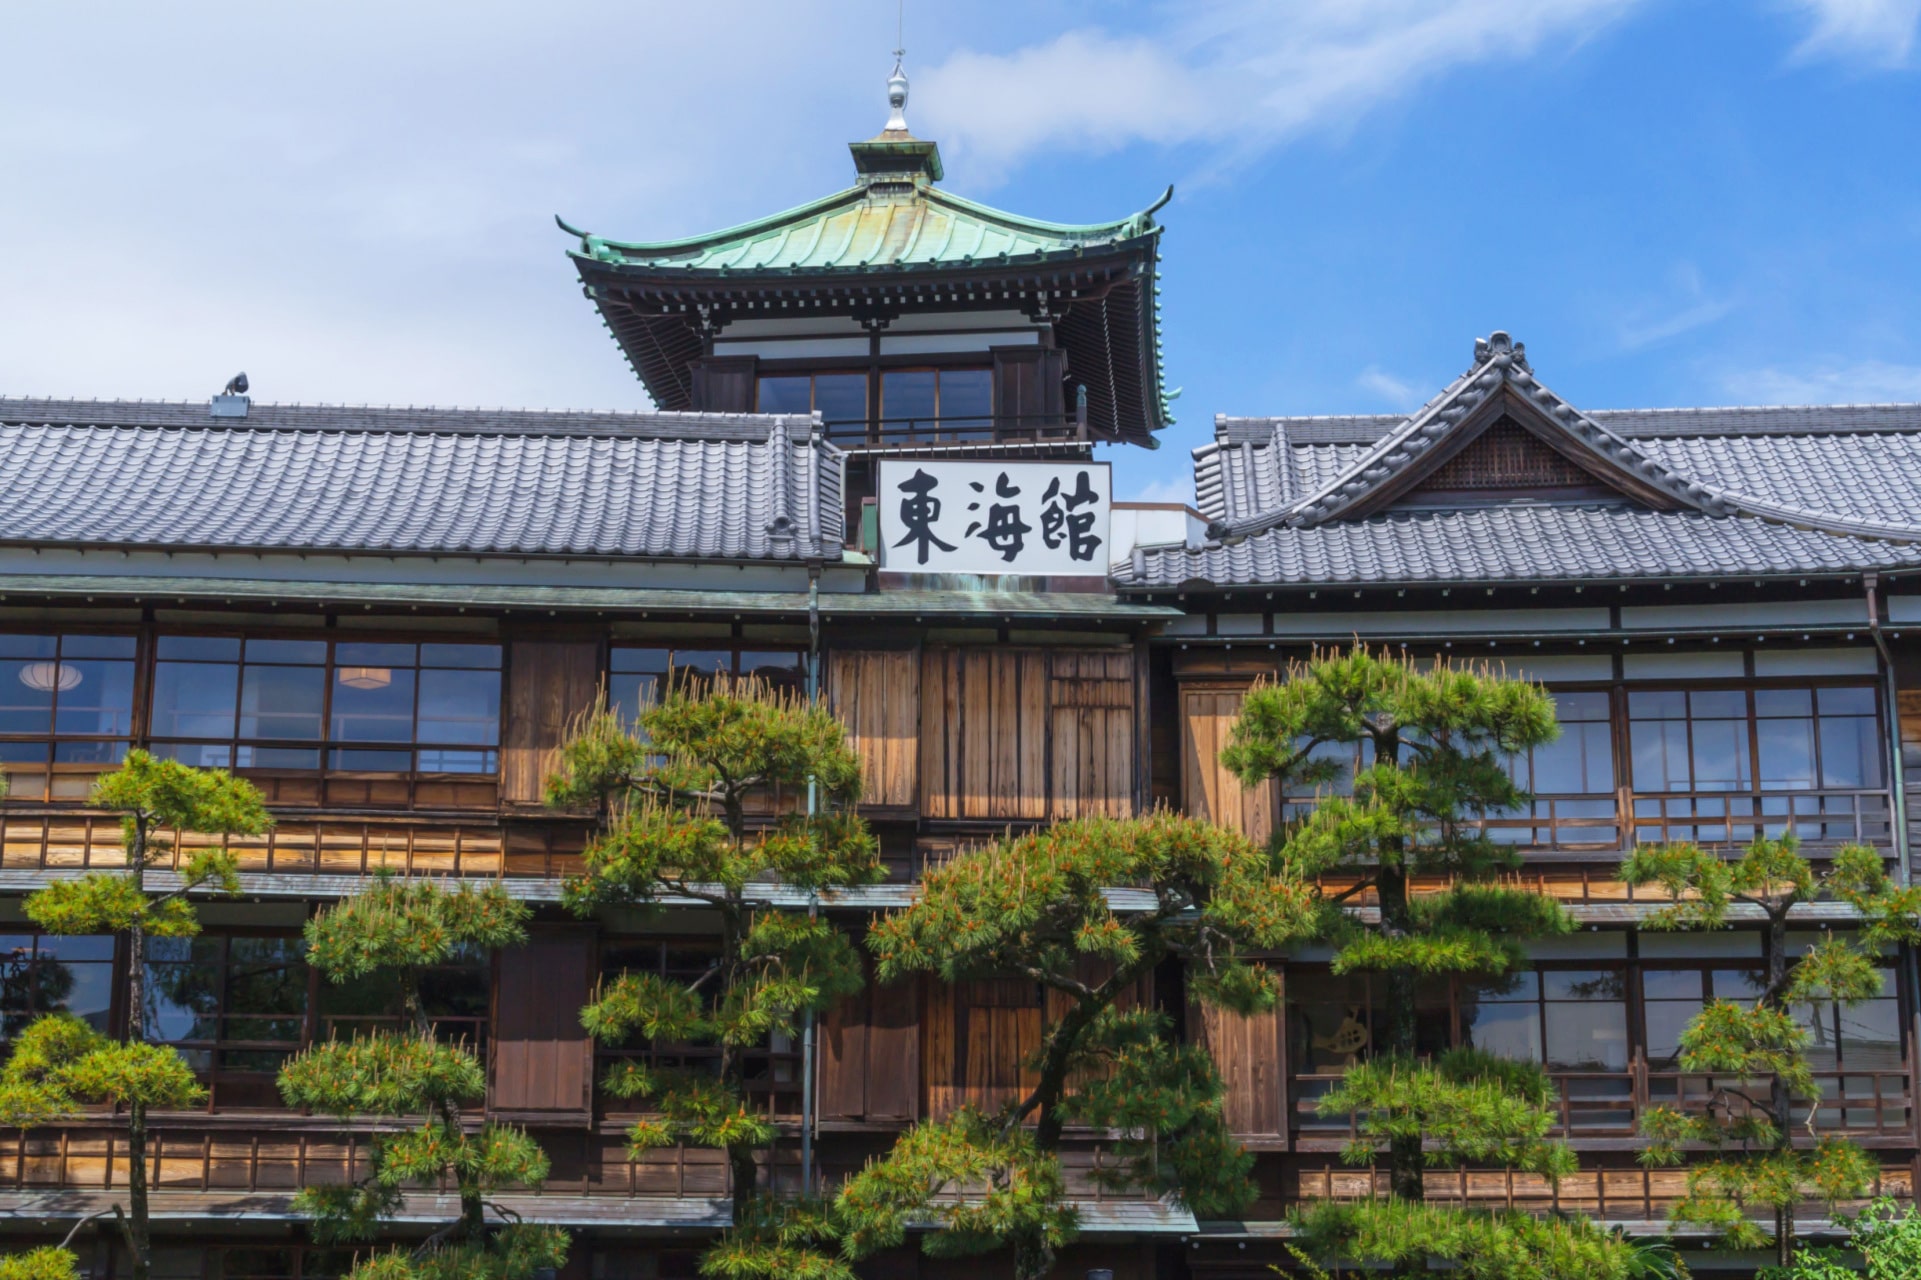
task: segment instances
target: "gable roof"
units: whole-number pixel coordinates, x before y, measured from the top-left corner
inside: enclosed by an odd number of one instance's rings
[[[207,404],[0,399],[0,545],[436,555],[628,557],[732,561],[839,559],[842,553],[841,452],[822,440],[809,416],[604,414],[250,404],[247,418],[211,419]]]
[[[1413,415],[1217,420],[1216,441],[1194,452],[1198,506],[1211,521],[1207,548],[1145,548],[1116,574],[1123,585],[1481,582],[1697,577],[1893,569],[1921,564],[1921,404],[1581,412],[1538,382],[1521,346],[1499,333],[1477,343],[1474,365]],[[1397,504],[1497,422],[1516,423],[1606,488],[1473,501],[1471,495],[1426,494],[1420,507]]]

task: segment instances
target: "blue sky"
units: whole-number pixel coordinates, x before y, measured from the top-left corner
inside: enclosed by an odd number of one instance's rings
[[[908,0],[911,124],[942,143],[952,190],[1030,215],[1078,222],[1121,216],[1176,183],[1163,244],[1169,382],[1186,388],[1160,454],[1116,450],[1118,492],[1173,497],[1189,492],[1185,450],[1207,440],[1213,415],[1410,409],[1466,365],[1473,337],[1498,326],[1524,340],[1543,380],[1585,407],[1921,399],[1921,0],[1191,0],[1178,4]],[[605,234],[647,239],[692,233],[786,207],[846,185],[846,142],[879,128],[895,17],[893,0],[713,0],[698,6],[587,0],[557,7],[497,0],[240,4],[12,0],[0,14],[10,68],[0,95],[0,394],[202,398],[243,367],[267,400],[641,408],[646,400],[572,280],[552,213]]]

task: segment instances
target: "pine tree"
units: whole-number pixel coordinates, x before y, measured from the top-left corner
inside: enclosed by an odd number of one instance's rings
[[[1387,1200],[1311,1206],[1295,1215],[1314,1253],[1426,1275],[1430,1259],[1445,1259],[1467,1277],[1511,1278],[1572,1275],[1611,1280],[1629,1266],[1623,1246],[1586,1223],[1427,1205],[1424,1172],[1430,1166],[1493,1165],[1561,1178],[1576,1164],[1569,1149],[1547,1138],[1555,1122],[1555,1085],[1540,1066],[1461,1047],[1432,1058],[1416,1052],[1416,984],[1426,976],[1463,975],[1497,980],[1526,967],[1525,940],[1569,931],[1572,922],[1559,905],[1542,895],[1494,883],[1520,859],[1488,834],[1480,819],[1519,809],[1530,799],[1510,776],[1509,759],[1558,736],[1553,703],[1539,686],[1444,662],[1425,668],[1359,647],[1324,652],[1251,690],[1222,755],[1223,763],[1249,787],[1275,780],[1297,805],[1275,838],[1275,855],[1285,876],[1330,885],[1320,900],[1322,935],[1335,944],[1334,973],[1370,975],[1383,991],[1384,1043],[1319,1101],[1322,1114],[1353,1116],[1357,1134],[1343,1158],[1356,1165],[1387,1164]],[[1416,877],[1447,877],[1445,891],[1416,895]],[[1372,920],[1353,910],[1366,893],[1378,908]]]
[[[1231,1217],[1253,1200],[1252,1157],[1232,1141],[1222,1117],[1220,1078],[1204,1048],[1178,1042],[1167,1014],[1150,1007],[1127,1007],[1124,997],[1169,958],[1186,963],[1193,997],[1243,1013],[1272,1007],[1277,995],[1270,974],[1245,958],[1250,949],[1276,949],[1313,927],[1309,887],[1273,875],[1266,854],[1239,835],[1190,818],[1158,814],[1140,820],[1089,818],[1010,838],[960,855],[925,874],[916,903],[876,924],[868,937],[883,981],[928,971],[948,983],[1008,975],[1031,979],[1063,1000],[1030,1063],[1037,1081],[1029,1093],[993,1117],[968,1108],[909,1130],[889,1154],[845,1183],[834,1206],[847,1251],[857,1257],[900,1243],[910,1222],[932,1218],[941,1228],[924,1242],[929,1253],[952,1256],[1011,1246],[1020,1280],[1049,1275],[1056,1251],[1076,1233],[1058,1156],[1067,1125],[1122,1134],[1103,1176],[1109,1186],[1172,1193],[1201,1216]],[[1148,890],[1152,908],[1121,912],[1108,900],[1111,887]]]
[[[1757,839],[1733,862],[1691,844],[1639,848],[1624,866],[1623,877],[1632,886],[1659,884],[1673,901],[1646,921],[1647,930],[1723,929],[1736,903],[1763,912],[1764,985],[1754,1003],[1712,1000],[1679,1037],[1681,1070],[1709,1074],[1712,1091],[1704,1110],[1653,1107],[1643,1119],[1643,1164],[1680,1165],[1690,1144],[1710,1148],[1714,1158],[1689,1164],[1687,1196],[1670,1213],[1674,1221],[1713,1228],[1729,1248],[1752,1249],[1774,1244],[1780,1267],[1793,1261],[1793,1207],[1809,1191],[1832,1204],[1863,1193],[1876,1168],[1869,1155],[1844,1138],[1816,1134],[1818,1089],[1806,1053],[1810,1035],[1795,1016],[1796,1009],[1852,1005],[1881,993],[1881,977],[1872,955],[1882,946],[1917,941],[1921,891],[1896,889],[1887,878],[1878,852],[1856,845],[1839,850],[1828,873],[1818,877],[1791,835]],[[1786,926],[1793,907],[1826,896],[1855,905],[1866,923],[1855,939],[1828,934],[1790,967]],[[1797,1099],[1809,1104],[1808,1132],[1817,1139],[1810,1150],[1796,1150],[1790,1115]],[[1773,1237],[1747,1216],[1750,1206],[1771,1209],[1774,1217]]]
[[[601,1083],[612,1097],[645,1101],[650,1110],[628,1133],[633,1157],[678,1142],[724,1151],[730,1172],[733,1225],[702,1259],[703,1274],[730,1280],[852,1278],[831,1249],[831,1232],[821,1207],[805,1197],[783,1201],[761,1190],[759,1160],[778,1133],[771,1118],[757,1111],[746,1080],[749,1055],[775,1037],[796,1037],[802,1020],[865,986],[859,955],[844,934],[824,917],[776,907],[773,889],[813,891],[874,883],[885,875],[873,837],[855,811],[862,785],[860,763],[839,721],[819,703],[791,697],[751,679],[704,682],[675,679],[630,727],[610,712],[586,718],[563,750],[561,771],[547,783],[550,805],[602,804],[605,823],[584,854],[584,872],[566,885],[566,903],[583,916],[612,906],[650,906],[668,898],[701,904],[718,923],[719,946],[708,969],[690,981],[628,971],[603,984],[581,1015],[584,1027],[602,1045],[618,1046],[639,1038],[654,1044],[713,1047],[713,1070],[657,1070],[636,1059],[619,1064]],[[784,807],[778,817],[749,816],[757,799]]]
[[[148,938],[192,938],[201,928],[188,894],[197,891],[234,893],[239,888],[234,858],[222,850],[203,849],[186,860],[174,885],[155,891],[148,873],[172,851],[167,832],[219,835],[263,833],[271,822],[255,787],[222,771],[199,770],[134,749],[121,767],[96,781],[89,804],[121,815],[126,871],[96,872],[48,886],[26,899],[26,914],[49,933],[71,935],[121,934],[128,939],[127,1019],[122,1039],[112,1041],[70,1014],[51,1014],[36,1020],[22,1033],[0,1078],[0,1123],[22,1128],[70,1113],[83,1104],[107,1104],[126,1115],[128,1203],[113,1210],[136,1280],[147,1280],[151,1262],[147,1143],[149,1112],[189,1107],[205,1099],[205,1092],[176,1049],[146,1042]],[[57,1277],[57,1250],[42,1254]]]
[[[296,1197],[296,1209],[312,1218],[312,1236],[322,1244],[369,1242],[400,1209],[409,1186],[432,1187],[450,1178],[459,1194],[460,1214],[416,1247],[370,1254],[357,1263],[349,1280],[520,1280],[566,1259],[568,1233],[550,1226],[522,1224],[515,1214],[487,1198],[503,1188],[540,1186],[550,1165],[539,1145],[521,1129],[490,1122],[470,1129],[461,1110],[485,1099],[485,1069],[469,1045],[439,1041],[420,986],[423,970],[474,950],[497,950],[525,942],[529,910],[497,885],[448,891],[429,881],[384,877],[363,892],[318,914],[306,925],[307,960],[334,984],[363,983],[385,974],[396,981],[406,1027],[317,1044],[284,1064],[278,1082],[288,1104],[334,1115],[418,1120],[418,1128],[381,1136],[371,1143],[367,1175],[356,1184],[307,1187]]]

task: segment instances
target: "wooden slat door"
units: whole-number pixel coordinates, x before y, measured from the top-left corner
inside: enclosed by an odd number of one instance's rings
[[[864,803],[877,806],[911,808],[916,802],[919,777],[920,733],[920,658],[912,650],[835,650],[828,655],[828,688],[833,708],[848,727],[850,738],[862,761],[864,778]]]
[[[590,1123],[593,1046],[580,1021],[580,1009],[590,999],[594,976],[594,936],[587,929],[536,930],[524,946],[500,953],[496,959],[489,1113],[520,1122],[558,1125]]]
[[[1048,780],[1046,762],[1048,671],[1046,654],[1030,650],[929,648],[922,653],[921,786],[923,816],[945,818],[1038,819],[1046,816]]]
[[[1219,757],[1247,694],[1245,687],[1184,687],[1180,694],[1183,810],[1190,816],[1205,819],[1240,831],[1260,843],[1272,836],[1278,808],[1278,786],[1271,782],[1249,790],[1220,763]]]
[[[592,642],[515,641],[510,645],[506,714],[502,737],[501,768],[502,801],[513,805],[536,805],[541,802],[546,778],[557,766],[559,749],[575,720],[594,705],[600,685],[599,646]]]
[[[1050,656],[1049,704],[1050,710],[1050,779],[1049,818],[1062,819],[1102,813],[1122,818],[1135,813],[1135,762],[1134,654],[1130,651],[1065,651]]]

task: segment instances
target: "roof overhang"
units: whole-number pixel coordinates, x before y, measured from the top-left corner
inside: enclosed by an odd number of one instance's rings
[[[1161,382],[1156,290],[1158,235],[1158,229],[1092,250],[1009,255],[955,264],[781,269],[739,272],[627,264],[577,252],[572,255],[587,293],[658,407],[671,410],[692,408],[692,363],[704,354],[707,339],[735,320],[797,316],[848,316],[880,325],[899,316],[933,311],[1021,309],[1037,321],[1052,321],[1057,344],[1067,351],[1070,380],[1087,387],[1089,428],[1099,437],[1155,448],[1154,433],[1168,424]]]

